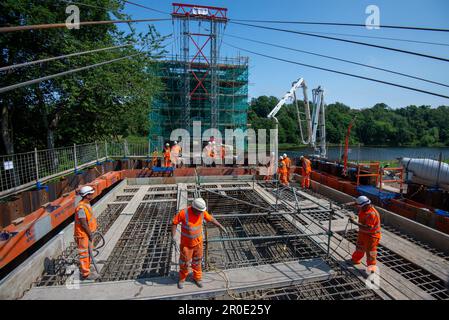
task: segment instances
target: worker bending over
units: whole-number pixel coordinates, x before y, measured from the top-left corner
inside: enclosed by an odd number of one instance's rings
[[[189,272],[188,268],[190,263],[193,271],[193,279],[199,288],[203,287],[201,280],[202,278],[202,268],[203,246],[202,230],[203,220],[211,222],[226,233],[225,228],[213,217],[206,210],[206,202],[201,198],[197,198],[193,200],[192,205],[178,212],[178,214],[173,218],[172,233],[172,243],[176,244],[174,239],[176,234],[177,225],[181,222],[181,239],[180,243],[179,274],[178,288],[182,289]]]
[[[310,177],[312,170],[311,161],[305,157],[303,156],[300,157],[300,158],[302,162],[302,169],[303,179],[301,185],[302,188],[310,188]]]
[[[278,170],[279,179],[280,183],[287,186],[289,185],[288,178],[288,173],[287,168],[282,156],[280,156],[280,158]]]
[[[170,165],[170,161],[171,153],[170,144],[168,143],[166,143],[163,153],[164,161],[164,167],[169,167]]]
[[[89,186],[85,186],[80,189],[79,194],[81,195],[82,199],[77,206],[75,210],[75,215],[74,238],[77,245],[80,265],[79,267],[82,280],[94,280],[99,278],[98,273],[90,271],[91,259],[89,251],[89,246],[92,250],[93,246],[92,242],[93,234],[97,228],[97,222],[94,216],[92,208],[89,203],[92,198],[92,194],[94,193],[94,189]]]
[[[286,166],[288,174],[287,173],[287,178],[288,182],[292,181],[290,180],[291,168],[291,159],[287,156],[288,155],[284,153],[283,156],[283,160]]]
[[[379,212],[374,207],[366,196],[360,196],[355,200],[357,201],[349,204],[356,204],[359,210],[358,215],[358,223],[352,216],[349,220],[359,227],[358,237],[357,239],[356,250],[352,255],[352,262],[358,265],[366,252],[366,259],[368,267],[371,270],[375,269],[377,256],[377,249],[381,236],[381,221]]]

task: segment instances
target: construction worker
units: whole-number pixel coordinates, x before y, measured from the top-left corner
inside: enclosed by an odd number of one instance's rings
[[[225,165],[225,161],[226,149],[224,144],[221,144],[220,153],[222,163],[223,167]]]
[[[283,156],[283,160],[286,166],[288,173],[287,177],[289,182],[290,182],[290,177],[291,163],[291,159],[287,156],[288,155],[284,153]]]
[[[152,167],[157,167],[158,161],[158,152],[157,148],[153,151],[152,156]]]
[[[179,164],[179,158],[181,154],[182,150],[182,149],[176,140],[175,142],[174,140],[174,144],[171,148],[171,158],[170,158],[173,165],[173,167],[177,167]]]
[[[211,166],[213,167],[217,166],[216,165],[215,161],[216,153],[215,141],[211,141],[213,142],[209,142],[210,146],[208,155],[210,158],[211,162]]]
[[[164,161],[164,167],[169,167],[170,165],[170,159],[171,155],[170,144],[168,143],[166,143],[163,153]]]
[[[305,157],[303,156],[300,157],[300,158],[302,162],[302,169],[303,179],[301,185],[302,188],[310,188],[310,177],[312,170],[311,161]]]
[[[180,255],[179,262],[180,269],[179,274],[178,288],[182,289],[189,272],[188,268],[190,263],[193,271],[193,278],[198,287],[203,287],[201,280],[202,276],[202,265],[203,247],[202,230],[203,220],[211,222],[218,227],[225,233],[227,233],[224,227],[206,211],[206,204],[203,198],[197,198],[193,200],[192,205],[178,212],[178,214],[173,218],[172,233],[172,241],[176,246],[175,237],[178,224],[182,223],[181,230]]]
[[[79,195],[81,195],[82,199],[78,204],[75,210],[75,215],[74,238],[77,245],[80,265],[79,267],[82,280],[94,280],[99,278],[98,273],[90,271],[91,259],[89,249],[93,247],[92,241],[93,239],[93,234],[97,228],[97,224],[92,208],[89,203],[92,198],[95,191],[91,186],[83,186],[79,191]]]
[[[287,186],[289,185],[288,178],[288,173],[287,168],[282,156],[280,156],[280,158],[278,170],[279,180],[281,183],[282,184]]]
[[[358,222],[352,217],[348,218],[351,222],[359,227],[358,237],[355,251],[352,255],[352,262],[355,264],[359,264],[366,252],[366,259],[369,270],[375,270],[377,254],[377,247],[381,238],[381,221],[379,212],[372,205],[370,199],[365,196],[359,196],[355,202],[349,204],[357,205],[359,211],[358,214]]]
[[[269,161],[267,165],[267,173],[264,178],[264,181],[268,181],[271,180],[274,173],[275,159],[275,152],[271,152],[270,160]]]

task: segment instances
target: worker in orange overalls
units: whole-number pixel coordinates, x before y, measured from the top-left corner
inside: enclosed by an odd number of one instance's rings
[[[174,167],[178,167],[179,163],[179,158],[181,154],[182,150],[182,149],[176,140],[175,142],[174,140],[174,144],[171,148],[171,157],[170,159],[173,166]]]
[[[291,168],[291,159],[287,156],[288,155],[284,153],[283,156],[283,160],[286,166],[288,172],[287,176],[288,182],[292,181],[290,180]]]
[[[222,163],[223,167],[225,165],[225,161],[226,149],[224,144],[221,144],[220,153]]]
[[[80,265],[79,267],[82,280],[94,280],[99,278],[98,273],[90,271],[91,259],[89,251],[89,246],[92,250],[93,244],[92,245],[93,234],[97,228],[97,224],[92,208],[89,203],[95,191],[91,186],[85,186],[80,189],[79,193],[83,199],[78,204],[75,210],[75,215],[74,238],[77,245]]]
[[[211,166],[214,167],[216,166],[215,160],[216,158],[216,150],[215,141],[212,141],[210,144],[209,152],[208,155],[210,158],[211,162]]]
[[[280,158],[278,170],[279,179],[280,183],[287,186],[289,185],[288,178],[288,171],[286,165],[282,156],[280,156]]]
[[[203,220],[211,222],[218,227],[225,233],[227,233],[225,228],[214,218],[206,210],[206,204],[203,198],[197,198],[193,200],[192,205],[178,212],[178,214],[173,218],[172,233],[172,243],[176,245],[175,237],[178,224],[182,223],[181,230],[180,255],[179,262],[180,269],[179,274],[178,288],[182,289],[189,272],[188,268],[190,263],[193,271],[193,279],[199,288],[203,287],[201,280],[202,276],[202,267],[203,245],[202,230]]]
[[[156,167],[158,163],[158,152],[157,148],[153,151],[152,156],[152,167]]]
[[[171,153],[170,144],[168,143],[166,143],[163,153],[164,161],[164,167],[169,167],[170,165],[170,161]]]
[[[359,227],[358,237],[356,246],[356,250],[352,255],[352,261],[355,265],[361,263],[361,260],[366,253],[367,265],[370,270],[375,270],[377,254],[377,247],[381,238],[381,221],[379,212],[371,205],[370,199],[365,196],[361,196],[356,199],[356,202],[350,204],[356,204],[359,209],[358,216],[358,222],[351,216],[350,221]]]
[[[302,188],[310,188],[310,177],[312,170],[311,161],[305,157],[303,156],[300,157],[300,158],[302,162],[302,169],[303,179],[301,185]]]

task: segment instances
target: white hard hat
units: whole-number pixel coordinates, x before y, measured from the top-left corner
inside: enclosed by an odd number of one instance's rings
[[[282,154],[279,158],[281,161],[283,158]]]
[[[301,154],[300,159],[303,159],[305,157],[302,155]]]
[[[205,211],[207,209],[205,200],[201,198],[197,198],[193,200],[192,205],[193,208],[200,211]]]
[[[169,143],[166,143],[166,146],[169,146]]]
[[[287,154],[284,153],[283,156],[284,158],[287,157]]]
[[[360,196],[356,199],[356,203],[361,206],[363,206],[371,203],[370,199],[368,197],[364,196]]]
[[[174,141],[175,146],[177,143],[177,141]]]
[[[208,144],[211,144],[213,142],[209,141]]]
[[[89,194],[93,194],[95,192],[93,188],[90,186],[84,186],[80,189],[79,194],[83,197],[84,197]]]
[[[274,156],[275,154],[275,152],[271,152],[271,155]]]

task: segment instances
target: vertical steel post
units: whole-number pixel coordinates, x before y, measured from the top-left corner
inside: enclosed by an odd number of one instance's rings
[[[36,184],[39,185],[39,176],[38,159],[38,154],[37,149],[36,147],[34,151],[35,155],[35,159],[36,175]]]
[[[96,163],[98,166],[99,162],[99,157],[98,148],[97,141],[95,141],[96,158]]]
[[[73,151],[74,159],[74,169],[76,175],[77,172],[77,156],[76,149],[76,145],[74,142],[74,150],[73,148],[74,152]]]
[[[332,218],[334,211],[334,209],[332,207],[332,203],[330,203],[330,207],[331,211],[329,212],[329,216],[328,233],[328,237],[327,252],[327,256],[329,259],[330,255],[330,245],[332,233]]]

